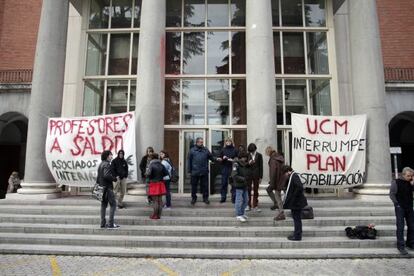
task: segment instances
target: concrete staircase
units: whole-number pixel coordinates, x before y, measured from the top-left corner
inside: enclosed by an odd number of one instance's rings
[[[273,222],[276,212],[270,210],[270,203],[266,197],[260,198],[262,213],[249,212],[249,219],[247,223],[241,223],[235,220],[232,203],[219,204],[219,198],[211,198],[210,206],[198,201],[195,207],[191,207],[189,197],[173,195],[173,209],[164,210],[162,220],[149,220],[152,209],[145,202],[145,197],[131,196],[126,197],[127,209],[117,210],[115,220],[122,228],[115,230],[99,229],[99,202],[85,197],[71,197],[52,200],[28,200],[23,202],[9,199],[0,201],[0,253],[36,254],[90,255],[144,257],[218,258],[333,258],[356,257],[399,257],[395,244],[395,221],[392,203],[386,198],[374,201],[355,199],[310,199],[309,204],[314,207],[315,220],[303,220],[303,241],[293,242],[286,239],[293,229],[293,222],[291,218],[280,222]],[[377,240],[350,240],[345,235],[344,228],[348,226],[365,225],[375,222],[378,235]]]

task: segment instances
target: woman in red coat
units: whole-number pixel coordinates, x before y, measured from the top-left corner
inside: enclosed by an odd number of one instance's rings
[[[148,194],[153,200],[153,210],[154,208],[153,214],[149,217],[152,219],[160,219],[162,210],[162,196],[166,194],[166,189],[165,184],[163,180],[164,176],[168,175],[168,172],[161,162],[158,158],[158,154],[155,153],[148,155],[149,165],[146,171],[146,175],[149,180],[149,185]]]

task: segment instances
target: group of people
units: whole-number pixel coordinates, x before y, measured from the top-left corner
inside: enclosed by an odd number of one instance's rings
[[[261,212],[258,206],[259,186],[263,177],[263,157],[261,153],[257,152],[257,147],[254,143],[248,144],[247,151],[243,146],[236,149],[231,138],[226,138],[224,142],[224,146],[218,157],[213,156],[210,152],[203,144],[203,138],[197,138],[195,146],[190,151],[188,159],[188,172],[191,176],[191,204],[194,205],[197,201],[197,191],[198,185],[200,185],[204,203],[209,205],[207,184],[208,174],[208,161],[222,162],[222,170],[221,203],[226,202],[229,182],[231,182],[231,198],[235,206],[236,219],[241,222],[246,222],[248,218],[246,211],[252,211]],[[274,219],[278,221],[286,219],[283,209],[291,209],[294,222],[294,233],[287,238],[291,240],[302,240],[301,210],[308,204],[303,192],[303,186],[297,174],[293,172],[292,168],[284,164],[284,157],[270,146],[264,151],[269,157],[269,184],[266,190],[273,203],[271,209],[274,210],[278,209],[278,214]],[[284,200],[282,200],[282,190],[286,191]]]
[[[195,205],[197,201],[197,191],[199,185],[201,191],[204,204],[210,204],[208,186],[209,161],[221,163],[222,167],[221,203],[226,202],[229,183],[231,187],[231,200],[235,205],[236,219],[241,222],[246,222],[248,217],[246,212],[251,211],[260,212],[259,205],[259,186],[263,177],[263,155],[257,151],[257,146],[253,143],[249,144],[247,148],[243,147],[236,149],[231,138],[226,138],[222,150],[218,156],[214,156],[205,146],[202,138],[197,138],[195,146],[191,148],[188,157],[188,172],[191,177],[191,206]],[[291,209],[295,227],[294,234],[288,237],[291,240],[301,240],[302,236],[301,211],[307,204],[303,191],[303,186],[297,174],[293,172],[291,167],[284,165],[284,156],[269,146],[265,151],[269,158],[269,184],[266,190],[273,203],[271,210],[279,209],[275,220],[285,220],[284,209]],[[120,150],[116,158],[112,161],[112,152],[104,151],[101,156],[102,162],[98,168],[98,183],[105,187],[103,200],[101,204],[101,228],[120,228],[114,221],[114,215],[117,204],[119,209],[126,207],[123,201],[126,190],[126,180],[128,176],[128,164],[124,157],[124,151]],[[150,219],[160,219],[163,208],[171,208],[171,193],[170,189],[172,173],[174,167],[167,152],[163,150],[157,154],[152,147],[148,147],[140,163],[141,177],[146,181],[148,201],[154,207]],[[109,222],[107,225],[105,217],[108,204],[110,205]],[[166,195],[166,203],[164,206],[161,198]],[[282,190],[286,191],[284,201],[282,197]],[[119,191],[118,204],[115,197]]]

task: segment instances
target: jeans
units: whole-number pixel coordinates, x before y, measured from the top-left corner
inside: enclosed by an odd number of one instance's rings
[[[301,215],[302,209],[291,209],[291,212],[294,223],[294,235],[293,233],[294,238],[298,238],[301,239],[302,237],[302,226]]]
[[[233,167],[223,166],[222,171],[222,177],[221,194],[221,198],[222,200],[226,200],[228,187],[228,181]],[[232,196],[234,192],[234,191],[233,187],[231,190]]]
[[[109,202],[110,207],[109,218],[109,224],[111,227],[114,223],[114,216],[116,208],[116,202],[114,193],[112,189],[105,189],[103,200],[101,203],[101,227],[104,227],[106,224],[106,218],[105,220],[106,213],[106,209]]]
[[[235,206],[236,216],[242,216],[245,214],[245,210],[248,204],[248,190],[246,189],[235,189],[236,198],[235,201]]]
[[[191,178],[191,195],[193,200],[196,200],[197,198],[197,193],[198,183],[200,183],[200,188],[201,192],[203,195],[203,199],[204,201],[208,200],[208,176],[207,174],[205,175],[192,175]]]
[[[254,208],[258,206],[258,200],[259,192],[258,194],[259,184],[259,177],[250,177],[247,179],[249,200],[248,204],[250,208],[251,207]],[[253,196],[253,201],[252,199]],[[253,191],[253,195],[252,193]]]
[[[414,247],[414,213],[413,208],[409,208],[395,207],[396,221],[397,231],[396,229],[397,243],[397,248],[405,248],[405,245],[412,247]],[[404,241],[404,219],[405,219],[407,226],[407,238],[405,243]]]
[[[118,194],[119,191],[118,202],[118,206],[123,206],[123,200],[126,193],[127,195],[127,181],[126,177],[115,182],[113,182],[114,188],[114,193],[117,194]]]
[[[166,191],[166,205],[167,207],[171,207],[171,193],[170,188],[171,180],[165,180],[164,183],[165,183]]]
[[[273,185],[269,185],[266,190],[269,196],[273,202],[274,205],[278,207],[279,211],[279,212],[283,212],[283,202],[281,196],[281,191],[275,190],[275,188]]]

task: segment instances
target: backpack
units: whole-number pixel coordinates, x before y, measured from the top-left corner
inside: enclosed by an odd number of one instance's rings
[[[176,183],[177,183],[179,179],[179,175],[177,169],[175,168],[170,160],[168,160],[169,165],[170,163],[171,169],[170,178],[171,182]]]

